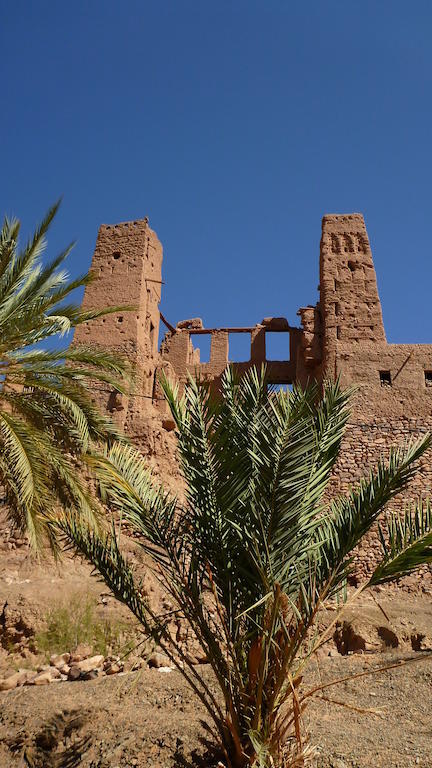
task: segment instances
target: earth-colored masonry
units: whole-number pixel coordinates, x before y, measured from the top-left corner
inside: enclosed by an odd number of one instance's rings
[[[106,347],[125,354],[137,368],[137,380],[133,392],[127,397],[99,385],[93,395],[101,408],[108,410],[146,456],[157,473],[173,487],[179,482],[172,423],[158,385],[158,375],[163,369],[182,386],[189,373],[197,374],[217,387],[226,365],[231,362],[241,371],[266,362],[271,383],[283,385],[339,377],[343,385],[356,385],[357,391],[340,461],[333,480],[334,490],[345,490],[371,466],[388,448],[432,430],[432,345],[387,344],[372,254],[363,216],[359,214],[323,216],[320,249],[319,303],[299,309],[300,327],[292,327],[285,318],[265,318],[253,327],[204,329],[201,319],[182,320],[174,326],[162,318],[167,330],[159,349],[160,304],[162,292],[162,245],[146,220],[100,226],[91,270],[98,278],[85,289],[84,308],[120,304],[133,305],[133,310],[99,319],[77,329],[74,342]],[[407,499],[430,494],[432,487],[432,465],[429,453],[423,460],[419,473],[406,494]],[[287,360],[266,361],[266,340],[271,333],[282,333],[286,337]],[[249,361],[230,360],[229,339],[236,333],[247,334],[250,339]],[[379,541],[372,536],[359,555],[359,572],[370,570]],[[209,333],[211,338],[209,362],[200,362],[200,352],[193,344],[195,336]]]

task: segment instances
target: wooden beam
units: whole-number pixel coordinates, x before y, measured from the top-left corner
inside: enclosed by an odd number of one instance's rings
[[[169,323],[164,316],[160,310],[159,309],[160,318],[164,324],[172,333],[176,333],[176,328]]]
[[[209,334],[218,332],[237,333],[250,333],[258,329],[268,333],[286,333],[288,334],[292,331],[299,331],[300,329],[295,327],[291,327],[287,329],[273,329],[258,325],[259,326],[247,327],[231,327],[209,328],[186,328],[176,329],[177,331],[186,332],[192,335]]]

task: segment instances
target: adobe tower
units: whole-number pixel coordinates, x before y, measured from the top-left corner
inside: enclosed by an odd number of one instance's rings
[[[162,246],[155,233],[148,225],[148,219],[112,225],[102,225],[99,230],[91,270],[94,279],[86,289],[83,302],[83,310],[102,308],[111,305],[130,305],[134,310],[105,316],[77,328],[73,343],[108,348],[128,358],[136,369],[137,377],[136,393],[139,397],[125,397],[100,385],[95,387],[94,398],[101,408],[115,415],[116,420],[126,432],[138,433],[143,415],[151,408],[158,355],[159,307],[161,292]]]

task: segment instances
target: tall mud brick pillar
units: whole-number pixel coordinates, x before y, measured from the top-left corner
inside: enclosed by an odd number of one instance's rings
[[[348,215],[328,215],[323,218],[320,252],[320,303],[323,328],[323,340],[322,347],[324,376],[334,378],[342,372],[349,373],[350,363],[357,350],[386,343],[385,334],[375,272],[370,245],[363,216],[359,213]]]
[[[134,306],[134,310],[106,316],[76,329],[74,343],[110,349],[128,358],[135,367],[137,376],[134,392],[130,397],[122,395],[100,384],[95,384],[94,398],[101,408],[110,412],[117,422],[130,436],[139,438],[140,422],[151,406],[158,349],[159,317],[159,304],[161,292],[162,247],[155,232],[150,229],[147,219],[113,225],[102,225],[99,230],[91,268],[94,280],[86,289],[82,306],[84,310],[114,305]]]

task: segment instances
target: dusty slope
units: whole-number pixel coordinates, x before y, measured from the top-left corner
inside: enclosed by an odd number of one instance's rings
[[[373,678],[363,678],[340,685],[329,692],[330,697],[357,707],[378,710],[376,715],[366,714],[318,701],[308,711],[312,740],[318,747],[318,768],[406,768],[417,766],[432,767],[432,662],[423,658],[432,644],[432,603],[429,587],[425,584],[414,592],[389,590],[375,593],[375,598],[364,598],[345,614],[345,626],[341,622],[336,637],[320,658],[321,674],[325,681],[412,655],[420,661]],[[25,687],[0,694],[0,768],[22,767],[25,750],[35,768],[63,767],[62,751],[71,744],[89,738],[82,762],[83,768],[172,768],[183,765],[193,766],[203,750],[198,741],[203,732],[200,724],[201,708],[177,672],[163,673],[144,667],[140,672],[83,682],[61,682],[38,688]],[[93,594],[103,615],[127,615],[114,600],[106,597],[106,587],[90,577],[90,569],[78,560],[67,559],[60,571],[48,563],[34,564],[25,546],[8,546],[11,542],[4,538],[0,553],[0,615],[6,600],[17,619],[21,634],[17,647],[13,647],[0,629],[0,670],[31,664],[36,658],[29,648],[48,608],[57,600],[68,601],[71,596]],[[343,651],[357,649],[363,653],[345,656],[337,654],[336,647]],[[45,728],[58,715],[49,739]],[[161,599],[150,582],[149,587],[155,600]],[[316,668],[311,668],[311,680],[318,678]],[[133,557],[138,556],[131,542],[128,547]],[[389,619],[384,616],[376,601],[380,602]]]
[[[35,768],[45,768],[50,765],[48,756],[61,753],[70,742],[88,736],[90,741],[80,764],[84,768],[174,768],[181,765],[193,766],[202,750],[198,737],[204,733],[199,722],[203,712],[177,672],[168,674],[147,670],[118,677],[78,683],[60,683],[38,689],[25,687],[2,695],[0,721],[0,765],[4,768],[21,767],[25,748],[29,758],[33,757]],[[430,768],[432,749],[431,693],[432,661],[423,661],[376,677],[349,682],[332,691],[331,696],[360,707],[377,709],[377,715],[362,714],[322,702],[313,705],[308,716],[313,742],[319,748],[317,765],[321,768],[409,768],[416,766]],[[326,659],[322,664],[322,675],[326,681],[348,673],[368,670],[377,657],[350,656]],[[45,754],[36,745],[44,746],[43,730],[55,714],[64,711],[66,724],[78,713],[83,722],[72,734],[72,739],[64,738],[63,725],[56,731],[58,740]],[[399,657],[395,653],[380,655],[379,661],[392,661]]]

